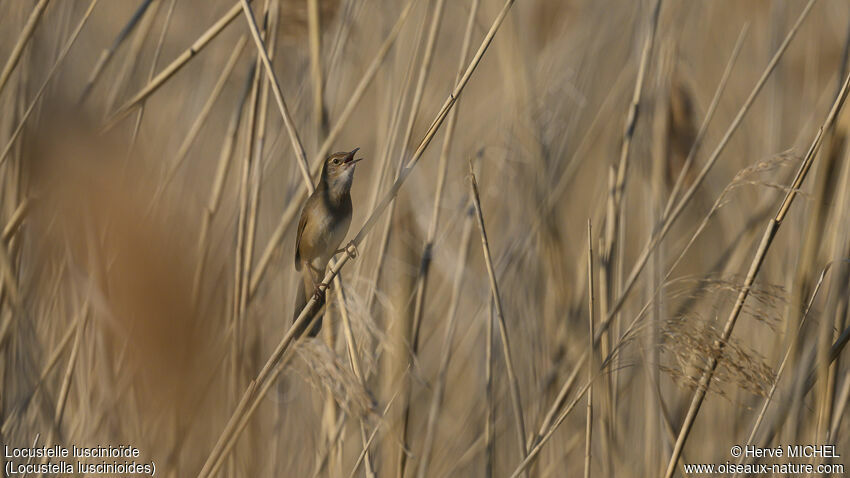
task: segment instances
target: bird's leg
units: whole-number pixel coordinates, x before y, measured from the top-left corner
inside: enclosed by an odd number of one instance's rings
[[[320,271],[319,269],[308,263],[308,266],[312,273],[313,278],[313,282],[315,286],[313,297],[316,301],[320,301],[326,290],[330,288],[329,284],[322,282],[323,275],[323,271]]]
[[[336,250],[334,254],[336,254],[344,252],[348,254],[351,259],[356,259],[359,253],[355,244],[354,241],[351,241],[343,248]]]

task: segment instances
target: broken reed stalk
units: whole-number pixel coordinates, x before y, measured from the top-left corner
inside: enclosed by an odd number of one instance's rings
[[[350,252],[345,254],[330,267],[322,282],[329,284],[351,257],[351,253],[361,242],[396,194],[412,171],[451,110],[492,42],[495,35],[511,8],[515,0],[506,0],[470,62],[461,80],[456,84],[423,137],[412,157],[384,198],[369,215],[368,219],[346,249]],[[284,354],[295,339],[295,331],[305,325],[317,302],[315,296],[311,298],[272,353],[255,379],[250,382],[236,408],[232,414],[199,474],[199,478],[209,476],[211,469],[221,462],[225,448],[230,448],[238,436],[240,422],[246,422],[267,391],[277,374],[276,370],[280,364]]]
[[[482,243],[482,247],[490,284],[491,292],[495,303],[499,326],[499,329],[509,384],[510,394],[519,446],[521,459],[525,459],[527,452],[525,436],[525,428],[519,383],[514,368],[504,312],[490,252],[489,242],[487,236],[479,196],[477,182],[470,162],[470,176],[471,192]]]
[[[703,401],[724,346],[730,337],[757,274],[777,232],[789,210],[813,163],[822,142],[825,131],[830,128],[845,101],[850,83],[850,74],[845,79],[839,94],[824,122],[817,132],[806,155],[775,216],[768,224],[758,249],[751,264],[742,288],[727,320],[720,338],[714,345],[717,354],[709,358],[708,365],[693,396],[691,403],[678,437],[665,474],[666,478],[671,478],[683,448]]]
[[[415,0],[409,0],[366,72],[361,79],[336,122],[313,160],[314,168],[320,166],[330,148],[332,143],[338,135],[374,78],[377,71],[388,53],[408,15]],[[294,219],[307,195],[307,189],[299,189],[298,195],[290,200],[289,205],[282,215],[265,248],[252,274],[250,284],[249,295],[253,296],[269,265],[273,256],[290,224]]]

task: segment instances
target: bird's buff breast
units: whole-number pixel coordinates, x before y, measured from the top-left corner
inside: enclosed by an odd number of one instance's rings
[[[309,260],[312,266],[319,270],[324,270],[327,264],[344,239],[348,231],[351,220],[350,216],[342,220],[336,220],[330,215],[322,214],[326,219],[315,224],[309,223],[305,226],[304,236],[312,239],[311,243],[312,247],[306,248],[302,248],[302,253],[304,258]]]

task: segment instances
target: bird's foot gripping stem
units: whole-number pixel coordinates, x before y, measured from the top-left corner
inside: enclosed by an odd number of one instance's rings
[[[335,254],[340,253],[345,253],[352,259],[356,259],[359,253],[355,244],[354,241],[350,241],[344,248],[336,250]]]
[[[329,284],[322,282],[317,284],[314,290],[313,297],[314,301],[320,301],[324,298],[326,290],[329,289]]]

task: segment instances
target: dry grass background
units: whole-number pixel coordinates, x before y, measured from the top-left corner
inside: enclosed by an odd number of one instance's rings
[[[443,1],[256,0],[250,2],[303,153],[287,128],[239,1],[97,1],[84,24],[90,1],[0,2],[0,230],[0,443],[27,444],[133,444],[167,476],[642,476],[662,476],[679,438],[684,462],[726,462],[731,445],[835,444],[845,461],[850,454],[847,414],[850,375],[844,350],[850,323],[850,148],[846,112],[827,124],[819,149],[807,154],[847,75],[850,5],[839,0],[776,0],[662,1],[655,21],[656,1],[522,0],[512,5],[449,115],[442,107],[505,4],[502,0]],[[352,238],[384,197],[396,199],[378,215],[332,289],[321,338],[279,344],[289,329],[297,277],[292,263],[293,219],[305,195],[303,168],[328,152],[359,147],[367,159],[357,167]],[[746,277],[766,227],[788,196],[794,202],[750,282]],[[412,171],[405,168],[435,118],[445,119]],[[183,66],[135,105],[128,103],[181,57]],[[712,383],[691,427],[685,417],[702,381]],[[814,162],[800,189],[788,189],[807,156]],[[659,241],[652,240],[673,207],[683,205]],[[230,11],[230,22],[211,40],[207,30]],[[481,200],[472,198],[470,163]],[[400,172],[404,181],[395,197],[391,185]]]

